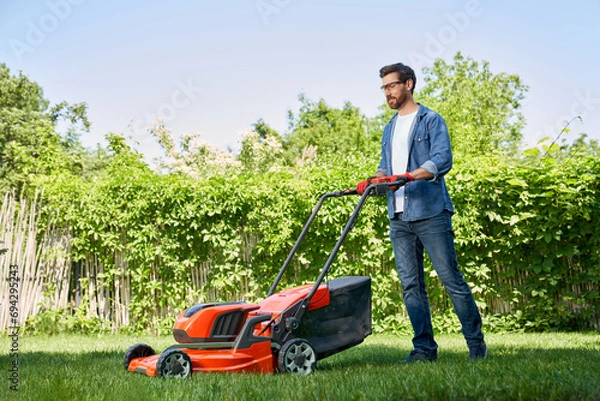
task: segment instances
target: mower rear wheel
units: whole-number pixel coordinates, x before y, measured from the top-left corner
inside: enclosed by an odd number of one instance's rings
[[[124,366],[126,370],[128,369],[130,364],[133,359],[155,355],[156,353],[152,347],[146,344],[138,343],[130,347],[126,352],[124,358]]]
[[[157,362],[157,374],[160,376],[165,377],[186,378],[191,376],[192,372],[192,365],[190,357],[183,351],[175,349],[171,349],[161,354]]]
[[[307,340],[298,338],[285,342],[279,352],[278,359],[278,368],[280,372],[287,372],[296,375],[307,375],[315,371],[317,366],[317,356],[315,350]]]

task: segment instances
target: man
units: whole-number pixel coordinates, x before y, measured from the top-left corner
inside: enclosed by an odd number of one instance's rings
[[[390,221],[390,236],[394,252],[397,270],[402,284],[404,302],[414,331],[413,343],[414,349],[404,362],[436,361],[438,346],[434,339],[430,310],[426,293],[422,254],[425,249],[445,289],[449,295],[462,325],[462,331],[469,349],[469,359],[484,359],[487,355],[487,349],[481,329],[482,321],[470,289],[458,267],[451,224],[451,216],[454,210],[443,177],[452,168],[452,156],[449,136],[445,122],[439,114],[415,102],[413,96],[416,80],[414,70],[400,62],[380,68],[381,86],[389,107],[398,111],[384,128],[382,143],[381,159],[376,177],[388,177],[407,184],[387,193],[388,214]],[[358,192],[363,193],[371,180],[366,180],[357,185]]]

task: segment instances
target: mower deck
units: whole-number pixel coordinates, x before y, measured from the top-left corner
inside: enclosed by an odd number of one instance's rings
[[[135,344],[126,353],[125,362],[127,370],[151,376],[165,376],[186,377],[194,373],[207,372],[239,372],[272,373],[279,370],[300,374],[309,374],[315,368],[317,359],[321,359],[362,342],[371,331],[370,277],[345,277],[332,280],[320,286],[308,306],[305,320],[311,324],[295,327],[302,337],[289,336],[281,344],[272,340],[276,330],[284,331],[287,322],[288,327],[296,323],[288,311],[299,304],[312,289],[311,285],[289,289],[273,295],[258,304],[242,304],[238,303],[202,305],[190,308],[179,315],[173,329],[174,336],[181,343],[168,347],[159,356],[146,344]],[[238,330],[239,321],[244,323]],[[219,341],[231,339],[235,341]]]

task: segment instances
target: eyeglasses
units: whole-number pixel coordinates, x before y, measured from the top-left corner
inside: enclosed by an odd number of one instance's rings
[[[400,81],[396,81],[387,84],[380,87],[381,91],[385,93],[386,90],[393,90],[397,84],[402,84],[404,83]]]

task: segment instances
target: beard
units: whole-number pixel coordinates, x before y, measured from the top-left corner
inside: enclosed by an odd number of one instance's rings
[[[407,96],[405,95],[398,98],[399,97],[389,96],[386,98],[388,105],[391,109],[397,110],[401,108],[406,102],[407,100]]]

